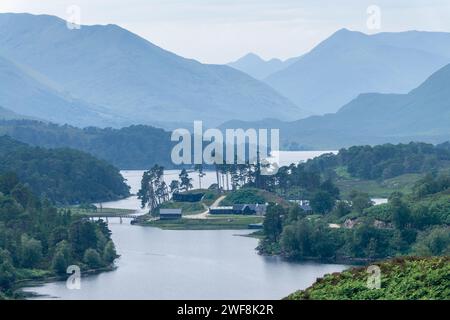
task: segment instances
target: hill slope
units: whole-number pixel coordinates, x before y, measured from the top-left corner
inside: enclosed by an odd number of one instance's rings
[[[35,121],[0,121],[0,135],[8,135],[15,139],[28,144],[48,148],[60,148],[65,147],[79,150],[90,153],[96,157],[107,161],[120,169],[138,169],[149,168],[156,164],[168,167],[173,167],[170,156],[173,144],[170,140],[170,133],[164,130],[142,125],[126,127],[119,129],[104,128],[104,129],[91,127],[82,129],[70,126],[62,126]]]
[[[32,118],[45,119],[50,121],[66,123],[66,122],[81,126],[87,126],[96,123],[100,125],[106,125],[111,124],[104,117],[102,113],[98,111],[92,106],[78,99],[74,99],[67,94],[62,93],[41,81],[30,74],[20,66],[9,60],[0,56],[0,89],[0,104],[12,112],[23,116],[16,115],[14,118]]]
[[[22,182],[28,184],[33,192],[40,197],[45,197],[56,203],[65,204],[86,203],[113,200],[129,195],[129,190],[118,170],[109,164],[83,152],[69,149],[45,149],[37,147],[32,147],[4,135],[0,139],[0,174],[15,173]]]
[[[418,141],[440,143],[450,139],[450,65],[447,65],[433,74],[418,87],[407,94],[380,94],[370,93],[361,95],[340,109],[337,113],[311,117],[291,122],[284,122],[269,120],[253,122],[233,121],[226,123],[221,127],[226,128],[240,127],[244,128],[253,127],[280,128],[280,136],[283,148],[287,148],[292,145],[298,145],[307,148],[328,150],[355,145],[391,143]]]
[[[317,280],[315,284],[303,291],[299,291],[291,295],[286,299],[293,300],[408,300],[418,300],[422,299],[433,300],[450,300],[450,289],[448,285],[450,280],[450,257],[438,257],[434,258],[407,258],[388,261],[374,264],[379,266],[381,270],[381,289],[370,289],[366,286],[369,275],[366,268],[354,268],[344,272],[327,275],[323,278]]]
[[[245,74],[227,66],[202,64],[194,60],[189,60],[162,49],[132,33],[115,25],[82,26],[79,30],[69,30],[63,20],[52,16],[21,14],[0,14],[0,46],[4,56],[32,70],[50,81],[59,85],[60,89],[90,104],[101,106],[111,114],[122,117],[133,123],[149,124],[153,121],[190,122],[197,119],[213,124],[229,119],[235,118],[254,120],[272,116],[285,119],[302,117],[299,108],[267,85]],[[2,103],[6,108],[11,105]]]
[[[29,117],[23,116],[12,111],[2,107],[1,105],[0,107],[0,119],[3,120],[15,120],[22,119],[26,119]]]
[[[269,76],[264,81],[298,105],[317,114],[331,113],[337,111],[339,107],[347,103],[362,93],[370,92],[391,93],[406,93],[416,87],[427,77],[440,68],[450,62],[450,33],[412,32],[370,35],[342,29],[321,43],[310,52],[294,63],[286,68]]]

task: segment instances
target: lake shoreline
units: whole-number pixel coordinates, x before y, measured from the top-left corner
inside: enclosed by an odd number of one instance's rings
[[[44,285],[48,283],[66,281],[70,274],[64,275],[57,275],[53,274],[51,275],[36,279],[22,279],[16,283],[16,286],[13,290],[13,294],[17,297],[14,299],[23,299],[43,297],[48,296],[29,291],[23,291],[23,289],[28,288],[38,287]],[[110,272],[115,271],[118,267],[114,263],[109,266],[81,271],[81,275],[86,277],[101,274],[99,273]]]
[[[117,245],[117,251],[121,256],[116,262],[113,272],[101,272],[96,275],[82,277],[82,290],[67,290],[65,282],[66,278],[50,278],[20,283],[23,291],[22,299],[113,299],[179,299],[281,299],[297,289],[309,287],[318,277],[345,269],[349,266],[330,264],[323,264],[310,262],[292,263],[278,257],[260,256],[255,249],[258,243],[256,238],[249,236],[252,230],[166,230],[136,226],[132,226],[127,223],[120,224],[118,218],[111,218],[109,223],[113,239]],[[240,290],[242,285],[247,290]],[[193,289],[192,282],[197,284]]]

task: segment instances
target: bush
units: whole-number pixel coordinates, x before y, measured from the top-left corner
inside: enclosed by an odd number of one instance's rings
[[[28,268],[34,268],[38,266],[42,259],[42,246],[40,241],[30,238],[26,235],[22,235],[21,240],[21,263],[23,267]]]
[[[111,241],[109,241],[104,248],[103,254],[103,258],[104,262],[110,264],[114,262],[114,261],[118,256],[113,242]]]
[[[265,204],[266,202],[265,198],[261,195],[259,190],[255,189],[248,188],[244,188],[233,192],[226,197],[221,203],[221,205],[225,205],[244,204]]]
[[[62,274],[66,273],[67,268],[68,264],[65,258],[63,253],[61,251],[57,251],[54,256],[52,262],[52,270],[57,274]]]
[[[102,266],[102,260],[99,254],[96,250],[90,248],[85,251],[83,260],[89,268],[93,269],[98,268]]]

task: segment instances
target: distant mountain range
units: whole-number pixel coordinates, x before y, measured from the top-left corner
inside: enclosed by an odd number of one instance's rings
[[[406,93],[416,87],[425,79],[433,73],[450,62],[450,33],[422,32],[417,31],[394,33],[381,33],[373,35],[369,35],[342,29],[321,43],[312,50],[290,65],[283,69],[268,76],[264,81],[298,105],[317,114],[322,114],[335,112],[343,105],[349,102],[360,94],[369,92],[388,93]]]
[[[370,93],[361,95],[340,109],[337,113],[320,116],[315,116],[292,122],[284,122],[276,120],[268,120],[252,122],[233,121],[223,124],[221,128],[279,128],[283,147],[289,149],[334,149],[353,145],[374,144],[419,141],[437,143],[450,140],[450,65],[447,65],[436,72],[417,88],[406,94],[388,94]]]
[[[250,75],[256,79],[262,80],[270,75],[283,69],[289,66],[298,60],[301,57],[296,57],[288,59],[284,61],[275,58],[267,61],[263,59],[254,53],[250,53],[237,60],[227,64],[236,69],[244,72]]]
[[[14,112],[29,116],[36,116],[60,123],[69,123],[75,125],[123,125],[141,123],[190,122],[199,118],[212,126],[228,119],[258,120],[266,117],[274,117],[282,119],[299,119],[305,114],[295,105],[266,84],[228,66],[204,64],[175,55],[126,30],[114,25],[83,26],[78,30],[68,30],[65,21],[54,16],[22,14],[0,14],[0,31],[1,83],[8,83],[7,87],[2,87],[0,105]]]
[[[334,34],[305,55],[284,61],[274,59],[266,61],[254,54],[249,54],[228,66],[204,64],[175,55],[115,25],[82,26],[80,30],[69,30],[64,20],[49,15],[12,14],[0,14],[0,119],[29,118],[77,126],[122,127],[137,124],[146,124],[171,129],[181,126],[187,127],[195,120],[202,120],[210,127],[226,122],[223,127],[273,127],[282,129],[282,139],[285,148],[326,149],[366,143],[371,144],[417,140],[428,142],[441,142],[449,138],[450,71],[450,33],[420,32],[383,33],[368,35],[343,29]],[[305,118],[308,112],[302,110],[310,110],[314,113],[328,115]]]

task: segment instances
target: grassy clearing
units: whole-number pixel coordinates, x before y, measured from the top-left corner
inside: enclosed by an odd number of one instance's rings
[[[94,216],[95,217],[108,217],[121,216],[133,214],[137,211],[130,209],[108,208],[104,208],[96,210],[89,210],[83,209],[76,207],[65,207],[64,210],[69,210],[74,214],[84,215],[90,217]]]
[[[380,283],[381,287],[378,289],[371,289],[367,286],[369,274],[366,267],[357,268],[353,268],[344,272],[327,275],[317,280],[315,284],[305,290],[291,294],[287,299],[292,300],[422,300],[426,299],[437,300],[446,300],[450,299],[450,289],[448,285],[448,279],[450,272],[450,257],[417,258],[411,257],[406,258],[401,258],[375,263],[380,268],[381,274]]]
[[[228,215],[226,216],[214,217],[210,217],[206,219],[187,219],[183,218],[178,220],[169,221],[165,220],[161,220],[147,221],[141,224],[141,225],[157,227],[164,229],[175,230],[217,230],[222,229],[226,230],[243,229],[248,229],[249,224],[261,223],[264,217],[256,216]]]
[[[236,204],[253,204],[257,203],[261,204],[273,202],[278,204],[284,207],[289,207],[291,204],[287,201],[281,197],[274,193],[265,190],[254,188],[243,188],[236,191],[231,191],[227,193],[226,198],[221,201],[220,206],[228,206]]]
[[[220,196],[217,192],[203,189],[193,190],[186,192],[186,194],[193,193],[205,193],[201,201],[197,202],[189,202],[175,201],[171,200],[163,203],[157,208],[153,212],[156,217],[159,213],[159,209],[182,209],[183,215],[189,215],[198,214],[206,211],[211,204]]]
[[[393,192],[398,191],[407,194],[411,193],[414,185],[423,175],[418,174],[407,174],[381,181],[373,180],[367,180],[351,179],[341,178],[335,182],[341,191],[341,195],[345,200],[349,195],[352,190],[368,193],[372,198],[388,198]]]

